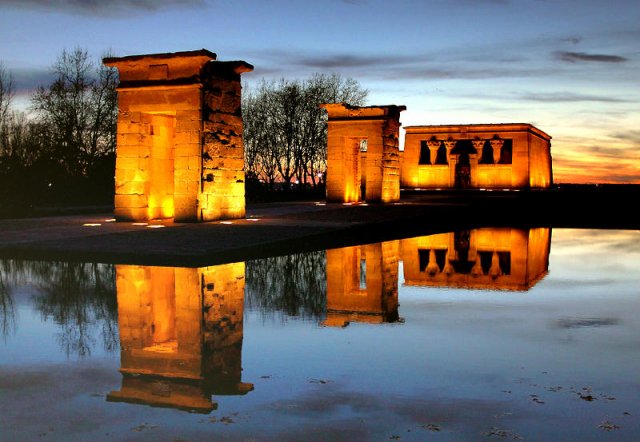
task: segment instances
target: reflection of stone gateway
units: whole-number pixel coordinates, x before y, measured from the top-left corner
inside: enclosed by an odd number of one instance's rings
[[[242,218],[245,213],[244,184],[244,150],[242,138],[241,95],[240,73],[252,71],[252,66],[242,61],[216,62],[216,54],[204,50],[163,54],[141,55],[104,59],[105,65],[118,68],[120,79],[118,90],[118,117],[115,184],[115,214],[117,219],[143,221],[155,219],[173,219],[177,221],[208,221],[227,218]]]
[[[327,250],[327,316],[323,324],[329,326],[345,326],[352,322],[382,323],[389,322],[394,322],[398,320],[398,241],[391,241],[381,243]]]
[[[528,290],[547,274],[550,247],[551,231],[547,228],[538,228],[525,230],[508,228],[483,228],[475,230],[441,234],[401,240],[401,255],[403,262],[405,285],[437,287],[454,287],[476,289],[509,290]]]
[[[211,394],[244,394],[253,389],[253,385],[241,381],[241,355],[243,335],[244,262],[196,269],[120,265],[116,267],[119,326],[121,345],[121,372],[123,376],[121,390],[111,392],[107,397],[108,401],[139,403],[162,407],[170,407],[205,413],[215,409],[216,405],[211,399]]]

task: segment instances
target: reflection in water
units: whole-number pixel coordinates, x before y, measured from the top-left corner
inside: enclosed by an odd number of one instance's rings
[[[549,228],[522,229],[506,228],[483,228],[473,230],[433,235],[401,240],[401,253],[406,285],[440,287],[455,287],[475,289],[514,290],[528,290],[547,274],[549,259],[551,232]]]
[[[0,434],[11,440],[32,440],[42,437],[73,440],[144,439],[306,440],[315,436],[340,440],[425,440],[437,433],[445,439],[468,440],[499,438],[549,440],[638,440],[638,356],[640,235],[636,232],[553,231],[553,253],[549,256],[550,229],[478,229],[476,230],[282,257],[198,269],[0,261],[0,307],[5,323],[16,329],[0,343]],[[204,419],[179,410],[210,412],[219,394],[239,394],[225,398],[217,412]],[[121,354],[100,352],[100,338],[104,334],[114,337]],[[55,340],[60,329],[73,344],[58,349]],[[82,361],[64,356],[88,349],[93,353]],[[318,323],[341,326],[354,321],[366,322],[345,328],[318,327]],[[399,312],[405,320],[402,326],[377,325],[397,319]],[[491,289],[522,290],[514,297]],[[243,381],[243,377],[256,383],[254,392],[240,397],[254,386]]]
[[[16,286],[15,276],[22,274],[15,268],[18,261],[8,260],[0,261],[0,335],[3,339],[9,336],[15,331],[16,325],[16,313],[12,293],[11,294],[12,286]]]
[[[364,322],[373,323],[394,322],[398,320],[398,259],[399,241],[390,241],[381,243],[327,250],[327,307],[326,318],[322,325],[333,326],[345,326],[352,322]]]
[[[58,342],[67,355],[89,356],[96,345],[95,330],[98,329],[103,348],[110,352],[117,348],[117,331],[114,269],[111,265],[91,263],[41,262],[11,260],[1,260],[0,265],[0,329],[3,336],[8,336],[15,327],[15,311],[12,293],[13,287],[29,283],[37,289],[37,293],[33,296],[34,306],[45,320],[53,320],[60,328]]]
[[[304,318],[319,318],[324,314],[326,298],[326,263],[324,251],[309,252],[283,256],[279,256],[246,262],[247,290],[247,307],[251,309],[258,309],[265,313],[282,312],[290,316],[298,316]]]
[[[91,328],[96,325],[100,328],[103,347],[109,351],[117,349],[117,340],[116,301],[114,297],[114,266],[92,263],[55,263],[37,262],[32,265],[31,272],[36,275],[40,283],[41,294],[35,299],[35,306],[45,319],[52,318],[61,328],[59,339],[60,345],[68,355],[73,354],[88,357],[95,342]]]
[[[280,313],[319,321],[325,326],[345,326],[352,322],[379,323],[398,322],[398,273],[400,257],[404,263],[404,280],[407,285],[526,290],[547,274],[550,237],[550,229],[521,230],[505,228],[480,229],[300,254],[201,268],[179,268],[127,265],[3,261],[0,283],[0,308],[2,331],[5,337],[16,322],[10,286],[17,284],[16,278],[37,282],[40,292],[34,299],[35,307],[44,319],[52,319],[62,328],[59,341],[66,354],[89,355],[96,341],[90,327],[99,323],[104,349],[115,350],[120,343],[122,387],[108,394],[107,401],[139,403],[207,413],[216,408],[211,395],[242,395],[253,389],[253,385],[242,381],[243,319],[245,292],[248,306],[265,314]]]
[[[244,394],[253,389],[253,385],[241,381],[241,358],[243,334],[243,318],[245,271],[244,262],[203,268],[178,268],[116,265],[118,310],[120,327],[122,388],[107,395],[109,401],[144,403],[152,406],[171,407],[206,413],[217,407],[211,400],[211,394]]]

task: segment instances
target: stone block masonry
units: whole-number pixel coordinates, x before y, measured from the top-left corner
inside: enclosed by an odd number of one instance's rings
[[[243,125],[241,111],[241,74],[253,70],[252,66],[242,61],[217,62],[215,54],[204,49],[195,51],[142,55],[103,59],[104,64],[119,69],[120,80],[118,91],[119,106],[116,155],[115,188],[115,216],[120,221],[147,221],[159,219],[171,219],[178,222],[215,220],[245,217]]]
[[[327,201],[346,203],[363,201],[388,203],[398,201],[400,196],[400,172],[398,139],[400,111],[406,110],[405,106],[379,106],[357,107],[344,104],[326,104],[320,105],[328,111],[327,178]]]

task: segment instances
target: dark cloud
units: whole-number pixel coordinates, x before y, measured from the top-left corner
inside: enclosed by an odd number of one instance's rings
[[[562,318],[554,321],[554,326],[558,328],[568,329],[581,328],[590,328],[606,326],[612,326],[620,324],[620,320],[616,318]]]
[[[611,147],[596,145],[588,145],[586,146],[581,146],[580,151],[596,156],[603,157],[607,157],[612,160],[629,159],[640,160],[640,152],[634,151],[630,149],[622,149],[615,147]]]
[[[99,0],[61,0],[53,2],[49,0],[0,0],[0,7],[4,6],[25,8],[30,10],[34,8],[39,9],[70,14],[96,16],[121,16],[137,12],[141,13],[146,12],[155,12],[163,9],[184,7],[189,8],[202,7],[206,5],[205,0],[113,0],[109,1]]]
[[[583,39],[581,36],[570,36],[562,40],[563,42],[567,42],[572,44],[575,45],[579,44]]]
[[[382,66],[391,64],[396,65],[410,63],[415,60],[415,56],[366,56],[351,54],[335,54],[334,55],[307,57],[302,56],[293,60],[299,65],[307,67],[323,69],[346,68],[362,68]]]
[[[579,94],[567,92],[560,92],[556,93],[529,93],[521,95],[519,99],[542,102],[593,102],[616,103],[620,103],[629,102],[629,100],[612,97],[584,94]]]
[[[624,141],[631,142],[636,145],[640,146],[640,130],[630,130],[628,131],[615,133],[611,135],[613,138]]]
[[[575,63],[576,62],[590,62],[613,63],[620,63],[628,61],[628,59],[624,57],[616,55],[600,54],[592,54],[581,52],[558,51],[554,53],[555,58],[565,62]]]
[[[386,80],[471,79],[504,78],[528,78],[536,76],[547,76],[552,72],[548,69],[534,69],[522,67],[522,57],[506,57],[502,54],[497,54],[494,58],[487,56],[473,63],[469,63],[469,58],[476,55],[463,53],[452,57],[451,53],[441,54],[433,53],[389,55],[385,54],[366,55],[351,53],[308,54],[294,51],[275,50],[255,55],[266,61],[268,72],[273,73],[279,71],[270,67],[278,66],[287,67],[281,70],[282,75],[297,75],[328,70],[363,79]]]
[[[12,73],[16,95],[22,95],[31,93],[39,86],[47,86],[53,82],[56,75],[45,69],[12,69]]]

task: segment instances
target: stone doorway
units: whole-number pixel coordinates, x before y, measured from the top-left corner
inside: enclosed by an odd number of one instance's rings
[[[142,118],[149,121],[149,134],[148,138],[149,148],[149,172],[150,176],[149,185],[149,218],[154,219],[168,219],[174,217],[174,209],[175,133],[176,120],[175,115],[163,114],[144,114]]]
[[[455,187],[459,189],[466,189],[471,187],[471,166],[469,154],[467,152],[463,152],[458,156],[458,160],[456,164]]]
[[[399,116],[406,106],[380,106],[358,107],[342,104],[322,104],[328,112],[327,169],[327,202],[353,203],[362,201],[371,202],[391,202],[398,201],[400,195],[398,134],[400,125]]]
[[[120,81],[118,87],[118,116],[115,183],[115,217],[120,221],[146,221],[166,219],[182,222],[241,218],[245,216],[243,122],[241,115],[241,74],[253,70],[252,66],[242,61],[221,62],[216,60],[216,54],[203,50],[160,54],[137,55],[119,58],[104,58],[104,65],[118,68]]]

